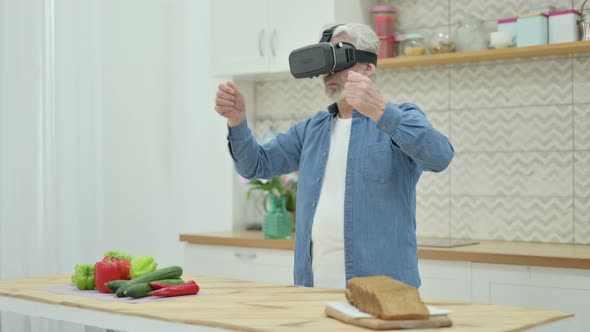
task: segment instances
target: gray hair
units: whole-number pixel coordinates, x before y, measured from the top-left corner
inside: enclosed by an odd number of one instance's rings
[[[347,24],[341,25],[336,28],[333,33],[333,36],[344,34],[348,36],[352,41],[352,43],[358,50],[367,51],[378,55],[380,46],[380,41],[377,35],[372,28],[367,25],[363,24],[355,23],[349,23]]]

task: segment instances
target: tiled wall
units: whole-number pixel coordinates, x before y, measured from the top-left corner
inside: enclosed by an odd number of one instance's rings
[[[447,170],[439,174],[425,173],[418,184],[417,233],[423,236],[446,236],[458,238],[510,240],[590,244],[590,55],[567,56],[405,69],[389,69],[378,72],[377,82],[384,96],[395,103],[412,102],[421,107],[433,125],[450,138],[456,150],[455,159]],[[514,16],[531,6],[546,4],[547,1],[392,0],[392,4],[398,8],[398,31],[430,33],[446,29],[452,32],[454,23],[467,12],[486,20],[492,30],[497,18]],[[259,136],[266,130],[282,131],[326,106],[329,102],[324,95],[320,80],[287,80],[256,82],[256,114],[255,133]],[[560,0],[552,2],[562,8],[580,7],[582,1]]]

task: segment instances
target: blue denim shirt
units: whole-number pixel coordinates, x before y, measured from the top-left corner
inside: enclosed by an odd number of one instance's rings
[[[398,105],[389,103],[378,123],[353,109],[345,183],[344,240],[346,280],[358,276],[386,275],[415,287],[420,287],[416,238],[416,185],[423,170],[440,172],[448,166],[454,154],[454,150],[448,139],[432,127],[421,110],[415,105],[407,103]],[[325,111],[299,123],[262,146],[257,143],[248,127],[247,121],[229,130],[228,138],[230,150],[237,172],[245,178],[261,178],[265,179],[299,170],[296,216],[296,238],[294,268],[294,281],[296,285],[313,286],[311,230],[326,168],[330,144],[331,122],[338,112],[337,105],[333,104]]]

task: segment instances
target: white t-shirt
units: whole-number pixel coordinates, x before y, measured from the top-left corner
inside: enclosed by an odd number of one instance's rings
[[[330,138],[330,148],[320,196],[312,226],[312,265],[314,280],[314,287],[325,288],[346,288],[344,248],[344,201],[347,160],[352,118],[342,119],[335,117]]]

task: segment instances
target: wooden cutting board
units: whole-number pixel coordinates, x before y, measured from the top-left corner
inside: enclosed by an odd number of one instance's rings
[[[375,330],[392,330],[403,329],[422,328],[420,329],[429,328],[435,328],[448,327],[452,326],[452,322],[448,315],[432,316],[428,319],[424,320],[384,320],[376,318],[354,318],[326,305],[325,312],[327,316],[341,321],[345,323]]]

